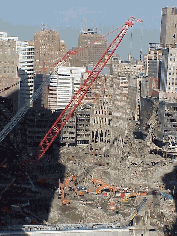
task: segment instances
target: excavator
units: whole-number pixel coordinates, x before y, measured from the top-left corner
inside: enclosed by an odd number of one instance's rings
[[[136,197],[138,196],[138,193],[129,193],[127,196],[126,194],[124,198],[123,196],[123,198],[118,201],[120,202],[128,202],[129,198]]]
[[[112,193],[111,191],[111,195],[109,209],[112,210],[116,210],[116,206],[114,204],[112,197]]]
[[[95,186],[98,186],[95,192],[97,194],[101,194],[103,190],[107,190],[112,191],[115,195],[115,193],[117,189],[117,188],[116,186],[112,186],[105,184],[102,180],[94,178],[93,176],[92,179],[92,180]],[[104,195],[107,196],[107,194]]]
[[[68,199],[65,199],[64,186],[60,181],[59,179],[59,189],[58,187],[59,193],[58,198],[60,198],[62,204],[64,205],[68,205],[70,203]]]
[[[69,185],[70,181],[72,181],[73,180],[76,184],[77,178],[76,174],[75,174],[71,176],[66,179],[64,183],[65,189],[68,190]]]
[[[107,185],[103,183],[103,184],[96,189],[95,193],[97,194],[101,194],[102,192],[102,190],[109,189],[107,190],[111,190],[111,186],[109,185]]]
[[[99,185],[103,185],[104,183],[102,180],[94,178],[93,176],[92,179],[92,180],[95,186]]]

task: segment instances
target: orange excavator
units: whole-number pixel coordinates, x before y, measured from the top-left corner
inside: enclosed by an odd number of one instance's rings
[[[77,181],[76,176],[76,174],[73,175],[66,179],[64,183],[65,189],[69,190],[68,189],[68,188],[70,181],[74,180],[72,181],[76,182]]]
[[[71,184],[73,188],[75,193],[79,196],[84,196],[84,195],[83,191],[80,190],[84,190],[86,193],[90,193],[90,189],[85,189],[87,188],[83,189],[85,188],[77,189],[76,185],[75,185],[77,181],[77,177],[75,173],[74,175],[71,176],[65,180],[64,185],[66,190],[68,190],[69,185],[70,181],[75,181],[71,183],[73,184]]]
[[[115,186],[110,186],[110,190],[114,193],[114,196],[117,189],[117,187]]]
[[[114,204],[112,197],[112,193],[111,191],[111,195],[109,209],[112,210],[116,210],[116,206]]]
[[[128,202],[129,198],[137,197],[138,195],[138,193],[130,193],[126,195],[121,199],[118,201],[122,202]]]
[[[97,188],[95,192],[95,194],[101,194],[103,189],[104,191],[106,189],[110,191],[111,190],[111,186],[104,183],[102,180],[94,178],[93,176],[92,179],[92,180],[95,186],[97,186]]]
[[[64,186],[60,181],[59,179],[59,195],[61,192],[60,200],[61,198],[61,203],[64,205],[68,205],[70,203],[68,199],[65,199]]]
[[[110,185],[107,185],[103,183],[103,184],[96,189],[95,193],[97,194],[101,194],[102,192],[102,190],[109,189],[107,190],[111,190],[111,189]]]
[[[104,183],[102,180],[94,178],[93,176],[92,179],[92,180],[95,186],[99,185],[103,185]]]

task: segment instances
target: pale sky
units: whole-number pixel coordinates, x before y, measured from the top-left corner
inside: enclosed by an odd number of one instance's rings
[[[42,28],[41,23],[47,24],[47,29],[51,29],[60,33],[60,38],[66,42],[69,49],[74,46],[78,46],[78,35],[81,29],[84,28],[84,23],[89,28],[93,28],[93,21],[98,29],[98,33],[105,34],[115,28],[120,26],[131,16],[138,18],[143,20],[143,24],[138,23],[134,25],[133,30],[130,29],[118,48],[117,52],[125,61],[129,52],[137,59],[139,59],[139,54],[141,47],[143,51],[143,54],[147,53],[148,45],[149,42],[159,42],[160,36],[161,10],[162,8],[167,6],[172,7],[177,6],[177,1],[175,0],[168,1],[162,0],[161,1],[155,0],[144,1],[136,0],[132,1],[128,0],[127,1],[111,0],[107,1],[101,0],[90,0],[86,1],[82,0],[66,0],[68,1],[52,0],[48,1],[44,0],[33,0],[27,1],[17,0],[1,1],[0,16],[0,31],[6,31],[9,36],[18,36],[20,40],[33,40],[35,31],[38,31]],[[114,35],[108,37],[108,41],[112,40],[116,35]],[[132,31],[132,41],[129,39]]]

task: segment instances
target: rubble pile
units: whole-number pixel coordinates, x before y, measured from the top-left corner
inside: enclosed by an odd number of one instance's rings
[[[95,195],[95,190],[92,181],[93,176],[97,179],[101,180],[105,183],[112,186],[117,186],[119,192],[124,192],[135,193],[146,192],[147,196],[147,202],[139,214],[145,218],[147,210],[149,213],[149,224],[161,232],[168,226],[168,229],[174,225],[176,213],[175,210],[175,200],[161,196],[161,192],[172,196],[172,191],[168,190],[163,177],[174,170],[175,160],[153,153],[152,150],[159,148],[152,142],[153,131],[155,128],[155,120],[157,116],[157,107],[149,121],[149,125],[153,120],[153,127],[149,129],[146,139],[136,139],[133,134],[135,127],[130,108],[127,93],[120,88],[120,81],[116,80],[115,77],[110,77],[110,80],[105,80],[102,83],[104,94],[100,92],[99,102],[91,107],[91,130],[94,130],[95,139],[92,137],[89,145],[70,147],[62,147],[60,151],[60,162],[66,167],[65,176],[69,176],[76,172],[77,175],[78,185],[87,187],[91,189],[91,193],[84,196],[85,200],[80,202],[71,200],[70,206],[77,209],[76,211],[80,218],[75,218],[73,223],[77,223],[80,221],[87,220],[87,222],[99,222],[100,220],[108,222],[120,221],[123,225],[126,220],[136,208],[136,207],[142,200],[142,196],[136,197],[135,200],[129,198],[128,202],[120,202],[116,195],[113,198],[116,208],[116,212],[109,211],[109,197],[99,195]],[[110,123],[108,125],[104,115],[109,110],[104,104],[109,104]],[[52,220],[55,209],[52,207],[49,219]],[[91,198],[94,204],[86,204]],[[63,221],[64,217],[57,219]]]
[[[136,138],[134,134],[136,124],[130,103],[130,93],[128,96],[128,82],[126,78],[119,78],[116,76],[102,76],[99,81],[98,87],[100,93],[96,102],[91,104],[86,112],[80,110],[80,126],[79,130],[80,138],[77,145],[61,145],[58,149],[57,142],[53,152],[49,149],[36,168],[38,175],[34,172],[29,175],[34,182],[35,188],[23,181],[15,184],[20,186],[22,183],[31,190],[27,191],[26,189],[14,196],[14,202],[10,202],[10,205],[5,205],[6,211],[14,207],[18,209],[10,223],[24,224],[27,220],[31,223],[38,219],[38,223],[60,224],[107,223],[115,223],[119,222],[121,226],[127,226],[133,223],[134,227],[138,227],[142,224],[145,227],[152,227],[162,232],[165,227],[172,228],[176,218],[175,201],[175,189],[168,185],[170,177],[168,173],[173,173],[176,161],[170,158],[164,157],[161,153],[157,154],[152,152],[158,148],[152,141],[153,131],[155,128],[156,111],[151,113],[155,115],[149,119],[149,124],[150,128],[147,132],[147,138]],[[65,181],[73,175],[77,175],[77,182],[72,178],[66,187]],[[26,218],[26,212],[30,212],[31,218]],[[83,123],[84,116],[87,116],[87,123]],[[93,177],[98,181],[94,184]],[[30,204],[25,203],[28,199]],[[101,187],[100,192],[96,191]],[[153,127],[150,126],[153,121]],[[85,139],[85,143],[83,140],[83,135]],[[110,210],[111,206],[114,210]]]

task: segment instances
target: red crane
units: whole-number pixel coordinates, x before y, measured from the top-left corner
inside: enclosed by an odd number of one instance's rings
[[[142,20],[137,19],[131,16],[125,23],[122,27],[122,28],[118,34],[110,44],[91,72],[90,71],[87,79],[86,79],[72,98],[68,104],[54,123],[40,143],[37,150],[33,155],[33,159],[38,162],[42,157],[48,149],[54,140],[60,132],[69,119],[73,114],[76,109],[80,104],[82,100],[86,94],[88,90],[92,85],[100,73],[111,57],[118,47],[120,43],[130,27],[131,27],[137,22],[142,22]],[[68,51],[63,58],[62,61],[67,61],[71,55],[73,55],[89,46],[87,46],[84,48],[82,48],[77,51]],[[104,55],[108,55],[107,59],[102,64],[102,59],[106,56]],[[108,35],[118,29],[118,28],[107,34]],[[56,64],[52,64],[52,67],[60,62],[56,62]],[[29,163],[30,159],[29,161],[25,164]],[[93,44],[94,42],[90,43]]]
[[[35,160],[38,162],[42,157],[48,149],[54,140],[60,132],[64,126],[73,114],[76,109],[80,104],[82,100],[86,94],[88,90],[92,85],[100,73],[111,57],[118,47],[120,43],[130,27],[131,27],[137,22],[142,22],[142,20],[137,19],[133,17],[130,17],[125,23],[122,28],[118,34],[110,44],[106,50],[93,69],[88,76],[88,77],[80,87],[76,93],[72,98],[68,104],[54,123],[40,143],[38,147],[38,151],[34,153]],[[106,60],[102,64],[102,59],[106,56],[104,55],[109,55]]]
[[[24,163],[20,163],[22,164],[26,164],[27,165],[34,160],[36,164],[37,164],[48,149],[54,140],[60,132],[69,119],[73,114],[76,109],[80,104],[82,100],[86,94],[88,90],[92,85],[104,67],[118,47],[128,30],[130,26],[131,27],[137,22],[142,22],[142,20],[137,19],[133,17],[130,17],[125,23],[122,27],[122,28],[118,34],[110,44],[107,49],[102,56],[91,72],[89,72],[88,78],[87,78],[73,97],[57,119],[47,133],[40,143],[36,152],[34,153],[32,158]],[[68,52],[65,56],[65,61],[69,58],[71,54],[75,54],[75,52],[71,53]],[[105,55],[108,55],[107,59],[103,63],[101,62]],[[5,192],[6,191],[11,187],[12,183],[6,188]]]

